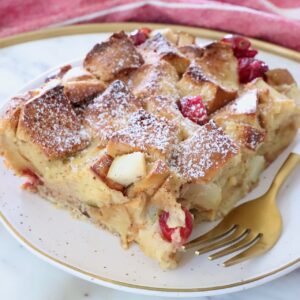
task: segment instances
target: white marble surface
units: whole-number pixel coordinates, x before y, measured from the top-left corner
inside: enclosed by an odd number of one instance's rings
[[[72,276],[47,264],[34,256],[21,246],[8,234],[1,224],[0,227],[0,300],[13,300],[17,299],[30,300],[90,299],[161,299],[156,297],[144,296],[137,296],[94,285]],[[23,84],[48,69],[80,57],[97,41],[97,35],[87,35],[85,36],[76,36],[51,39],[27,43],[3,49],[0,49],[0,104],[17,91]],[[299,299],[300,291],[300,269],[286,276],[265,285],[241,292],[228,295],[213,297],[220,300],[231,299],[289,299]]]

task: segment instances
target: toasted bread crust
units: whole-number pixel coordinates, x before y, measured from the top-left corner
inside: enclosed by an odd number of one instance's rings
[[[29,141],[39,146],[46,156],[50,159],[54,159],[63,158],[82,150],[88,146],[89,142],[89,137],[87,132],[81,125],[69,101],[63,94],[63,87],[57,86],[41,95],[29,100],[22,108],[20,114],[17,132],[18,138],[24,141]]]
[[[225,164],[229,162],[233,157],[239,155],[239,147],[212,121],[200,127],[196,133],[188,139],[180,143],[173,153],[170,164],[179,174],[184,177],[187,182],[201,182],[209,181],[214,177],[217,172],[223,168]]]
[[[180,53],[177,48],[168,41],[161,33],[158,33],[149,39],[138,48],[140,52],[144,58],[146,63],[151,64],[155,63],[159,60],[165,60],[175,67],[175,68],[179,74],[183,73],[189,64],[189,60]]]
[[[69,100],[73,103],[78,104],[82,103],[87,102],[95,97],[99,94],[106,89],[107,85],[103,81],[99,80],[92,74],[83,68],[78,67],[76,68],[72,68],[63,74],[62,78],[62,83],[64,87],[64,93]]]
[[[153,64],[145,64],[140,68],[131,74],[129,83],[129,87],[131,88],[134,95],[140,98],[144,98],[148,97],[159,96],[172,97],[175,101],[179,98],[179,94],[176,88],[176,84],[179,79],[175,69],[172,65],[164,61],[160,61]]]
[[[113,34],[107,42],[103,42],[100,44],[96,44],[92,50],[88,53],[84,61],[84,67],[100,79],[104,81],[109,81],[115,78],[119,73],[124,72],[129,72],[139,67],[143,64],[143,60],[142,56],[138,53],[133,44],[126,34],[123,31],[118,33]]]
[[[147,152],[148,154],[158,158],[164,158],[169,155],[174,143],[177,143],[179,132],[177,127],[175,124],[164,118],[147,113],[145,110],[141,109],[130,115],[128,121],[128,126],[114,133],[108,144],[107,148],[108,154],[114,157],[120,155],[138,151]]]
[[[203,53],[201,57],[195,59],[190,65],[177,85],[180,92],[181,96],[201,95],[210,115],[212,113],[232,100],[236,98],[239,87],[237,69],[237,59],[234,57],[233,52],[230,46],[226,44],[218,42],[216,42],[207,46],[203,49]]]
[[[99,137],[104,146],[115,131],[125,126],[127,121],[128,115],[136,111],[142,107],[140,100],[136,98],[122,81],[116,80],[108,86],[104,93],[95,98],[85,109],[83,113],[83,123],[91,129],[94,136]]]

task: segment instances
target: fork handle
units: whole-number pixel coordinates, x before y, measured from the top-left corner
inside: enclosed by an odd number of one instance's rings
[[[300,155],[295,153],[290,153],[286,160],[277,173],[273,182],[269,190],[270,193],[274,193],[274,195],[276,195],[278,191],[288,176],[295,168],[299,163],[300,161]],[[272,198],[275,199],[275,198],[276,197]]]

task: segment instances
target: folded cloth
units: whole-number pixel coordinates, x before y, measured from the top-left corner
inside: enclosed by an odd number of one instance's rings
[[[221,0],[217,1],[199,0],[104,0],[49,0],[45,1],[35,0],[0,0],[0,36],[3,37],[23,32],[40,29],[46,27],[55,27],[81,23],[133,21],[181,24],[214,29],[246,35],[279,44],[293,49],[300,50],[300,0]]]

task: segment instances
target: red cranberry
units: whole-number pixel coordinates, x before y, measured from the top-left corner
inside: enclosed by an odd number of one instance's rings
[[[27,169],[22,172],[22,175],[27,177],[29,179],[23,184],[23,188],[25,189],[32,190],[36,190],[36,187],[43,184],[42,180],[32,171],[29,169]]]
[[[190,97],[185,97],[181,99],[179,106],[179,108],[183,116],[188,118],[192,121],[200,125],[206,123],[207,119],[207,111],[205,106],[204,105],[200,96],[192,96]]]
[[[135,46],[137,46],[145,42],[149,37],[150,31],[151,33],[151,29],[147,28],[140,28],[142,29],[135,30],[130,36]]]
[[[254,49],[250,49],[251,45],[251,42],[247,39],[243,37],[236,35],[227,35],[220,41],[227,43],[228,43],[231,45],[234,52],[234,54],[237,58],[246,57],[255,57],[258,52]]]
[[[239,79],[240,83],[247,83],[258,77],[263,77],[268,70],[268,66],[263,62],[259,60],[254,59],[258,52],[254,49],[251,49],[251,42],[243,37],[235,35],[227,35],[220,41],[231,44],[235,56],[238,58],[239,67],[238,65]]]
[[[251,58],[245,57],[247,58],[241,58],[237,61],[239,61],[239,78],[241,83],[247,83],[258,77],[263,77],[265,73],[269,70],[268,66],[262,61]]]
[[[178,227],[172,228],[168,227],[167,223],[169,216],[169,212],[164,211],[160,214],[159,219],[159,223],[161,231],[161,233],[164,239],[170,242],[172,242],[172,235],[178,228],[179,230],[181,239],[180,244],[181,244],[185,243],[191,234],[192,233],[193,225],[193,217],[191,213],[185,208],[182,209],[185,213],[185,226],[183,227]]]

